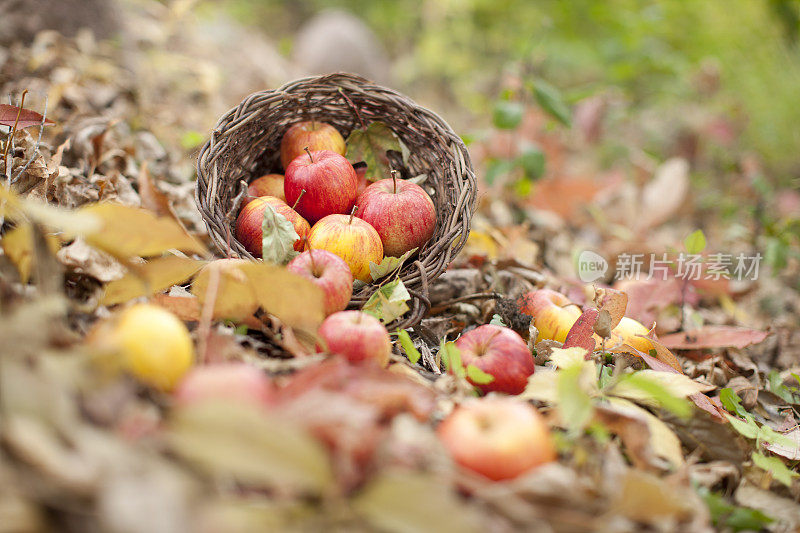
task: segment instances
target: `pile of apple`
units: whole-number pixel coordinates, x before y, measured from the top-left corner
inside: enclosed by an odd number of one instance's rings
[[[236,238],[255,257],[262,256],[262,221],[266,204],[291,222],[299,237],[293,248],[302,253],[289,264],[289,269],[312,278],[327,278],[331,287],[325,288],[327,315],[344,309],[352,294],[352,278],[371,283],[370,263],[380,264],[385,256],[397,257],[422,246],[432,237],[437,219],[433,201],[420,186],[393,176],[368,184],[363,173],[359,174],[345,157],[346,147],[344,138],[333,126],[319,121],[306,121],[292,125],[281,139],[280,154],[285,174],[268,174],[253,181],[248,188],[251,199],[241,210],[236,223]]]

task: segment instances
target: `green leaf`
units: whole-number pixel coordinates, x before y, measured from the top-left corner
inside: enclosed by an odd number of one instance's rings
[[[496,325],[505,327],[507,326],[500,315],[495,313],[495,315],[494,313],[490,322],[491,325]]]
[[[459,349],[455,346],[454,342],[450,341],[442,344],[440,348],[441,359],[444,364],[447,371],[452,373],[459,377],[465,377],[465,372],[461,358]]]
[[[743,436],[752,439],[757,439],[759,432],[759,428],[752,418],[748,418],[744,421],[737,418],[731,415],[725,414],[726,417],[733,428],[735,430]]]
[[[412,364],[416,364],[419,360],[421,356],[420,352],[416,348],[413,343],[408,332],[404,329],[399,329],[397,333],[398,333],[398,340],[402,347],[409,360]]]
[[[529,180],[537,180],[545,173],[546,161],[545,155],[538,146],[533,145],[529,145],[518,155],[515,161],[523,170],[526,178]]]
[[[729,388],[724,388],[720,390],[719,398],[725,409],[743,418],[747,418],[751,416],[741,404],[741,400],[733,390]]]
[[[524,109],[523,105],[519,102],[505,101],[499,101],[495,103],[493,111],[493,123],[496,128],[501,129],[509,130],[517,128],[521,122],[523,117]]]
[[[370,261],[369,266],[371,276],[374,282],[388,275],[398,269],[401,268],[404,263],[412,254],[416,252],[418,248],[416,247],[408,251],[398,258],[389,256],[384,257],[380,264]]]
[[[688,254],[693,255],[701,253],[706,248],[706,239],[702,230],[697,229],[685,238],[684,242],[684,246]]]
[[[776,446],[782,446],[791,449],[795,449],[797,445],[795,441],[783,434],[775,431],[767,425],[762,425],[757,436],[757,442],[766,442]]]
[[[533,85],[532,90],[535,98],[544,111],[567,127],[571,127],[571,112],[568,106],[564,102],[559,91],[551,85],[538,79]]]
[[[291,259],[299,254],[294,248],[294,243],[300,238],[292,223],[268,204],[264,204],[264,209],[262,223],[262,258],[265,262],[281,265],[288,263]]]
[[[797,399],[790,388],[784,385],[780,373],[773,369],[769,373],[767,377],[770,391],[788,403],[792,404],[797,403]]]
[[[735,506],[727,502],[723,496],[712,492],[704,487],[700,487],[696,490],[706,503],[713,522],[718,528],[727,527],[734,531],[742,531],[746,530],[757,531],[764,529],[767,524],[774,521],[762,512],[758,510]]]
[[[691,384],[681,383],[673,383],[666,381],[660,381],[652,374],[642,371],[624,375],[609,393],[619,396],[646,402],[654,402],[679,417],[686,418],[692,414],[692,405],[683,397],[700,392],[695,388],[690,385],[700,386],[687,377],[680,374],[653,372],[657,374],[664,374],[672,379],[672,376],[684,378]],[[632,388],[642,394],[626,394]]]
[[[557,387],[558,409],[563,422],[568,426],[573,435],[582,430],[592,417],[593,411],[592,399],[581,386],[580,379],[583,367],[579,365],[571,365],[563,368],[558,371]]]
[[[362,311],[372,315],[385,323],[389,323],[406,313],[410,309],[407,303],[410,299],[410,295],[401,279],[397,279],[380,287],[367,301],[362,308]]]
[[[389,160],[386,152],[391,150],[403,153],[402,146],[394,132],[384,122],[376,121],[369,124],[366,129],[356,129],[351,132],[346,141],[346,158],[353,164],[363,161],[367,164],[366,176],[368,180],[373,181],[391,177]]]
[[[472,383],[478,385],[491,383],[495,379],[492,375],[485,372],[473,364],[469,364],[466,368],[466,375]]]
[[[772,456],[766,456],[758,452],[754,452],[751,457],[754,464],[760,468],[770,473],[775,480],[789,487],[792,485],[792,479],[800,475],[790,470],[780,458]]]

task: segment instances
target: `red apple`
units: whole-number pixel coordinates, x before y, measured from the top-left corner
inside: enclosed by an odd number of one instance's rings
[[[337,255],[327,250],[315,250],[309,249],[298,256],[288,263],[287,269],[310,280],[324,291],[325,299],[325,314],[330,315],[335,312],[344,310],[349,302],[352,295],[353,281],[353,276],[347,263]]]
[[[276,396],[272,383],[264,372],[253,366],[243,363],[221,363],[206,366],[196,367],[183,379],[173,395],[178,405],[188,405],[212,399],[217,400],[225,400],[262,405],[272,404]]]
[[[350,213],[357,199],[357,181],[356,174],[351,164],[341,155],[327,150],[305,153],[295,158],[286,169],[284,188],[287,203],[294,206],[298,213],[312,224],[328,215]]]
[[[564,342],[567,334],[582,313],[581,309],[562,294],[549,289],[542,289],[531,291],[518,298],[517,302],[522,312],[533,317],[534,323],[539,332],[537,341],[546,339]]]
[[[373,361],[385,367],[388,363],[391,351],[391,343],[389,335],[386,329],[377,318],[360,311],[340,311],[329,316],[323,321],[318,330],[318,334],[325,342],[329,352],[342,355],[352,362]]]
[[[534,373],[535,367],[534,361],[525,341],[515,332],[509,328],[495,325],[487,324],[478,327],[462,335],[454,344],[460,351],[462,363],[465,367],[471,364],[494,377],[492,382],[485,384],[472,383],[485,393],[492,391],[502,392],[510,394],[518,394],[524,391],[528,381],[528,377]]]
[[[310,231],[309,223],[294,210],[278,198],[270,196],[263,196],[250,201],[242,209],[237,219],[235,232],[237,240],[255,257],[262,257],[262,225],[265,206],[270,205],[279,214],[283,216],[292,223],[299,238],[294,244],[294,249],[301,252],[304,247],[304,242]]]
[[[358,209],[357,216],[370,223],[377,231],[381,238],[385,255],[399,257],[408,250],[421,247],[432,237],[436,223],[436,210],[433,202],[426,192],[418,185],[399,179],[383,179],[368,186],[357,200]]]
[[[336,214],[325,217],[313,226],[308,237],[308,247],[315,250],[326,250],[339,256],[346,262],[355,278],[365,282],[371,282],[369,266],[370,261],[379,265],[383,258],[383,250],[380,237],[374,228],[366,222],[351,215],[342,215]]]
[[[438,436],[456,463],[495,481],[512,479],[556,458],[556,451],[548,428],[539,413],[529,404],[507,397],[471,399],[457,407],[437,428]]]
[[[290,127],[282,138],[280,150],[281,156],[281,162],[284,169],[297,157],[303,154],[306,148],[312,151],[329,150],[341,155],[345,155],[346,149],[345,140],[339,132],[332,126],[326,123],[312,120],[297,123]]]
[[[273,196],[285,202],[284,185],[284,176],[281,174],[266,174],[251,182],[248,187],[248,195],[251,199],[263,196]]]

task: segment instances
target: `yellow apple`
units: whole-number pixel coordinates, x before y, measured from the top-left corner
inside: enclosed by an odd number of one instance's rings
[[[519,297],[517,301],[521,312],[533,317],[535,327],[538,329],[539,334],[536,342],[543,340],[555,340],[563,343],[567,334],[582,313],[581,309],[562,294],[550,289],[541,289],[539,290],[531,291]]]

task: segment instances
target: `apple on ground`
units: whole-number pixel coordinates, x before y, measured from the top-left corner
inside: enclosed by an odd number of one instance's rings
[[[262,227],[265,205],[270,205],[277,213],[285,217],[293,226],[299,237],[294,244],[294,250],[303,251],[305,241],[310,231],[309,223],[294,210],[281,200],[272,196],[263,196],[250,201],[242,209],[237,219],[235,235],[238,241],[255,257],[262,257]]]
[[[478,327],[462,335],[455,343],[460,352],[462,362],[464,366],[473,365],[494,378],[491,382],[483,384],[474,383],[467,377],[470,382],[485,393],[493,391],[511,394],[519,394],[525,390],[529,376],[535,372],[535,363],[525,341],[514,331],[509,328],[497,325],[487,324]]]
[[[251,199],[264,196],[273,196],[285,202],[284,185],[284,176],[281,174],[266,174],[251,182],[248,187],[248,195]]]
[[[320,151],[308,151],[296,157],[286,169],[284,181],[284,190],[287,203],[294,206],[295,210],[312,225],[327,215],[350,213],[357,198],[357,177],[352,165],[340,154],[327,150]]]
[[[213,364],[194,368],[182,381],[174,393],[175,402],[179,405],[189,405],[208,400],[222,400],[261,405],[268,405],[273,403],[276,395],[272,383],[262,370],[243,362]]]
[[[282,138],[280,148],[281,162],[284,169],[298,156],[304,153],[306,148],[312,151],[329,150],[341,155],[346,154],[346,146],[344,138],[334,127],[326,123],[312,120],[296,123],[289,128]]]
[[[350,310],[352,311],[342,311],[332,314],[323,321],[318,330],[318,334],[325,343],[329,352],[340,354],[352,362],[373,361],[384,367],[388,364],[391,351],[391,342],[388,332],[381,322],[376,318],[360,311]]]
[[[102,357],[108,356],[140,382],[162,391],[172,391],[194,364],[194,348],[190,333],[182,321],[171,312],[158,305],[142,303],[127,308],[110,320],[99,323],[87,336],[88,345]]]
[[[639,322],[629,317],[623,317],[619,323],[611,332],[611,337],[606,343],[606,351],[614,353],[629,351],[622,345],[626,344],[648,355],[654,347],[651,341],[638,335],[648,335],[649,331],[646,327]]]
[[[349,266],[342,258],[330,251],[309,249],[291,260],[287,265],[287,269],[310,280],[324,291],[325,299],[325,314],[330,315],[338,311],[344,310],[349,302],[352,295],[353,283],[353,276]]]
[[[323,218],[312,227],[308,237],[308,247],[315,250],[326,250],[339,256],[346,262],[355,278],[365,282],[371,282],[369,266],[370,261],[380,265],[384,254],[380,237],[375,229],[369,223],[352,215],[333,214]]]
[[[582,313],[581,309],[562,294],[550,289],[542,289],[529,292],[519,297],[517,301],[521,312],[532,316],[539,333],[536,342],[547,339],[564,342],[567,334]]]
[[[527,403],[508,397],[488,397],[466,401],[459,406],[436,428],[439,438],[456,463],[495,481],[512,479],[556,458],[556,452],[549,429],[537,410]]]
[[[413,183],[394,178],[380,180],[368,186],[358,198],[356,203],[358,207],[357,216],[371,224],[380,235],[385,255],[397,257],[414,248],[421,248],[433,235],[436,223],[436,211],[433,201],[421,187]]]

